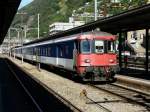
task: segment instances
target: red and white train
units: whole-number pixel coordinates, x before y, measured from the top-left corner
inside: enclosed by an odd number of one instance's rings
[[[12,49],[12,53],[18,57],[24,56],[23,57],[23,58],[28,60],[35,61],[57,67],[57,68],[72,71],[72,74],[73,72],[75,76],[80,76],[84,80],[89,81],[93,80],[94,81],[104,81],[113,80],[116,73],[119,69],[117,61],[116,47],[115,46],[116,36],[112,35],[112,34],[100,31],[92,31],[88,32],[85,32],[73,35],[61,37],[53,39],[50,38],[46,40],[41,40],[37,42],[34,42],[26,44],[20,47],[16,47]]]

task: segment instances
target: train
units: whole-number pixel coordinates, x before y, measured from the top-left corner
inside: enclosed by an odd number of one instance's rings
[[[62,70],[70,71],[71,74],[72,72],[74,77],[75,76],[82,78],[82,80],[87,81],[109,81],[113,80],[116,73],[118,72],[119,68],[117,61],[116,44],[115,45],[116,40],[116,36],[106,32],[98,31],[91,31],[87,32],[84,32],[72,35],[59,37],[60,38],[49,38],[46,40],[41,40],[37,42],[31,42],[22,46],[15,47],[11,49],[11,54],[21,58],[22,57],[27,60],[28,60],[49,65],[50,66],[55,67]]]

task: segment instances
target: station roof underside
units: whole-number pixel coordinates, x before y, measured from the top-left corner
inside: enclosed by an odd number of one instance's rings
[[[58,33],[48,37],[49,38],[45,38],[33,41],[26,44],[24,45],[26,45],[38,42],[45,41],[51,39],[59,38],[60,37],[75,34],[79,33],[93,30],[97,28],[100,28],[101,31],[109,32],[115,34],[121,32],[131,31],[132,30],[145,29],[150,27],[150,5],[144,5],[144,6],[134,9],[121,13],[117,15],[106,18],[100,19],[96,21],[90,23],[77,27],[74,28],[69,30]]]
[[[18,8],[21,1],[22,0],[1,0],[0,3],[0,43],[1,45],[7,33],[8,29],[9,28],[14,17],[16,13]]]

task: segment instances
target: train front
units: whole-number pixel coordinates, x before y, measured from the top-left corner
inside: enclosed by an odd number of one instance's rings
[[[77,56],[77,69],[80,74],[83,78],[83,80],[88,81],[110,81],[114,79],[114,76],[119,69],[117,62],[116,46],[115,41],[116,43],[116,38],[114,35],[104,32],[93,32],[95,33],[84,34],[86,35],[81,35],[79,39],[78,38],[79,48],[79,52]]]

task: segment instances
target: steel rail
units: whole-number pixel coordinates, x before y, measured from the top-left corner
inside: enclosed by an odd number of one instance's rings
[[[32,77],[34,80],[40,84],[47,90],[52,94],[63,103],[66,105],[72,110],[76,112],[85,112],[83,111],[74,105],[68,100],[53,90],[46,85],[41,82],[33,77]]]
[[[17,74],[13,71],[11,67],[7,62],[5,59],[5,62],[7,66],[11,72],[15,77],[25,91],[27,95],[31,98],[32,101],[35,105],[39,111],[40,112],[44,112],[37,102],[36,101],[32,96],[30,92],[28,90],[24,85],[20,79],[18,78]]]
[[[123,89],[124,89],[134,92],[139,93],[137,94],[141,94],[145,96],[149,96],[150,98],[150,93],[147,93],[140,91],[130,88],[124,86],[119,84],[119,85],[115,83],[111,83],[113,84],[109,84]]]
[[[149,99],[150,96],[148,95],[143,93],[128,89],[120,87],[115,85],[109,84],[106,85],[105,86],[106,87],[102,87],[103,85],[98,85],[98,86],[91,84],[93,85],[90,84],[88,85],[97,89],[101,90],[113,95],[117,96],[126,100],[130,102],[132,102],[140,105],[146,107],[147,110],[150,111],[150,102],[145,102],[147,101],[143,102],[145,101],[141,98],[145,98],[147,95]],[[132,93],[136,93],[134,95],[137,95],[138,98],[139,95],[139,100],[137,97],[137,99],[130,96],[132,96],[131,92]],[[112,89],[108,86],[113,86],[115,87],[111,90]],[[120,88],[121,92],[120,90],[120,95],[118,91],[119,91],[119,87]],[[113,91],[116,90],[117,90],[117,92]],[[124,91],[121,90],[122,89],[124,89]],[[128,93],[125,92],[129,91],[128,92]],[[122,93],[124,94],[121,94]]]
[[[93,102],[95,103],[93,104],[95,104],[105,111],[108,112],[112,112],[112,111],[105,107],[96,102],[90,98],[88,97],[86,97],[87,99]]]
[[[68,100],[56,92],[50,88],[45,84],[43,83],[39,80],[34,77],[28,72],[23,69],[16,64],[11,61],[13,64],[14,64],[21,70],[35,81],[47,90],[52,94],[63,103],[66,105],[72,110],[76,112],[85,112],[83,111],[74,105]]]

